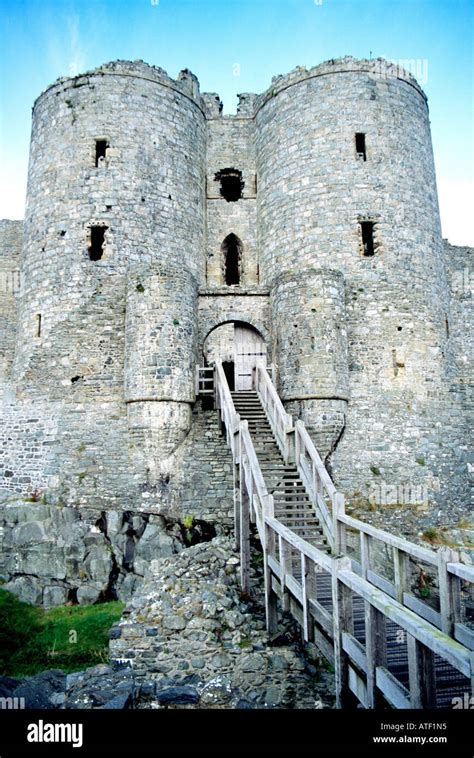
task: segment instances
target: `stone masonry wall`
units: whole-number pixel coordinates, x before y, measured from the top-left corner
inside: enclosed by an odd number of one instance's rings
[[[239,113],[234,116],[224,116],[215,109],[208,116],[207,126],[208,130],[206,183],[207,205],[207,285],[212,287],[225,284],[224,273],[224,263],[221,247],[223,240],[232,232],[242,241],[242,270],[241,283],[245,286],[258,284],[259,270],[259,259],[256,241],[256,177],[254,131],[254,119]],[[227,202],[220,194],[220,182],[215,180],[216,173],[227,168],[232,168],[242,172],[243,189],[241,200]]]
[[[20,262],[23,239],[23,221],[0,220],[0,398],[3,389],[2,384],[9,372],[13,358],[16,331],[17,311],[17,300],[20,288]]]

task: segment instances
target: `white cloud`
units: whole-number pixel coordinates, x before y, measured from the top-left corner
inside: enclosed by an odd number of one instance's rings
[[[79,27],[79,17],[75,15],[68,18],[69,48],[68,53],[69,57],[68,68],[68,75],[75,76],[83,72],[85,68],[85,56],[82,48],[80,44]]]

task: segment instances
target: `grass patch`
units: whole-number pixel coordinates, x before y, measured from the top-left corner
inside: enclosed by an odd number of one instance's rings
[[[77,671],[101,663],[108,662],[108,632],[113,623],[119,619],[125,604],[117,601],[87,606],[59,606],[46,611],[20,601],[12,594],[0,588],[0,674],[14,677],[31,675],[50,668],[60,668],[67,672]]]
[[[238,645],[238,646],[240,649],[244,649],[250,647],[251,645],[252,644],[250,639],[246,638],[245,638],[239,642]]]
[[[451,543],[446,534],[446,529],[443,527],[439,528],[433,527],[429,527],[422,533],[421,538],[433,544],[450,545]]]

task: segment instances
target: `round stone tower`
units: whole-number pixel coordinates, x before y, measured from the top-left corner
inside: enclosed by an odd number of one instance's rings
[[[333,440],[337,438],[343,425],[349,390],[344,279],[340,271],[309,269],[301,273],[286,272],[277,277],[271,292],[272,324],[277,338],[276,347],[278,359],[279,393],[289,412],[301,418],[309,427],[321,455],[325,456],[330,452]]]
[[[204,276],[205,152],[206,137],[204,107],[196,78],[186,70],[174,81],[162,70],[145,64],[117,61],[75,78],[59,80],[40,95],[34,106],[28,183],[22,289],[15,366],[16,385],[27,393],[61,399],[123,399],[125,362],[125,401],[134,403],[132,430],[141,412],[141,429],[156,426],[157,404],[176,403],[191,403],[194,399],[193,374],[197,287]],[[173,375],[173,392],[164,389],[167,370]],[[137,315],[145,307],[148,323],[139,325]],[[163,313],[164,302],[170,305],[169,314]],[[146,403],[154,403],[153,411],[145,410]],[[169,315],[172,326],[163,323]]]
[[[341,483],[349,488],[372,479],[371,469],[401,477],[395,453],[402,443],[408,462],[405,474],[416,483],[426,478],[427,470],[415,460],[432,462],[431,472],[443,463],[437,434],[426,420],[450,405],[445,380],[449,370],[447,291],[427,102],[416,80],[405,70],[384,60],[364,61],[345,58],[275,78],[269,90],[256,100],[256,143],[258,188],[257,207],[260,277],[271,291],[281,392],[298,406],[308,425],[320,430],[323,417],[333,429],[324,445]],[[327,415],[325,405],[350,399],[346,417],[334,422],[343,405]],[[296,336],[299,317],[311,331],[303,343]],[[341,272],[346,288],[334,280],[332,292],[327,280],[335,270]],[[347,353],[342,347],[345,329],[349,336]]]

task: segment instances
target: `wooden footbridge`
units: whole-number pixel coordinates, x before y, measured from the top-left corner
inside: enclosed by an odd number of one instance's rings
[[[214,395],[226,438],[233,455],[235,490],[235,535],[241,558],[241,584],[244,591],[249,592],[250,527],[255,524],[263,548],[267,629],[270,636],[277,631],[277,602],[300,623],[305,641],[313,641],[334,667],[338,708],[360,703],[367,708],[457,708],[474,706],[474,631],[467,616],[474,587],[474,567],[461,562],[457,552],[445,546],[435,551],[374,527],[345,513],[344,496],[335,488],[302,421],[295,421],[285,410],[265,367],[256,368],[253,391],[231,393],[220,361],[213,368],[198,368],[197,383],[199,392]]]

